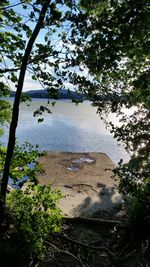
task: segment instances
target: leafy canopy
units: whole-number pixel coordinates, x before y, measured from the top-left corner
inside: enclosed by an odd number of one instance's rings
[[[111,130],[118,141],[123,142],[127,150],[131,156],[129,163],[123,164],[122,160],[115,172],[119,178],[119,188],[122,193],[133,197],[138,200],[138,203],[142,203],[141,210],[145,207],[145,214],[149,214],[150,206],[150,167],[149,163],[150,155],[150,136],[149,132],[150,124],[150,111],[149,60],[149,27],[150,23],[149,8],[149,2],[145,0],[128,1],[110,0],[98,1],[97,2],[80,0],[80,12],[71,18],[73,25],[72,32],[70,38],[66,40],[66,44],[74,46],[77,51],[71,61],[72,66],[80,66],[81,74],[73,73],[70,80],[74,84],[78,84],[79,88],[88,95],[89,98],[93,101],[93,105],[97,107],[101,117],[103,113],[114,112],[120,117],[121,126],[114,125],[110,122]],[[89,79],[82,74],[82,69],[86,69],[89,73]],[[127,108],[131,112],[125,112]]]

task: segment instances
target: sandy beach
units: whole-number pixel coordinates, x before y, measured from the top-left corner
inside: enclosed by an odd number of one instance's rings
[[[121,202],[121,198],[119,194],[115,188],[115,184],[113,179],[111,178],[114,165],[110,159],[106,154],[100,153],[81,153],[59,152],[48,152],[47,155],[41,158],[40,162],[44,168],[45,172],[44,174],[40,175],[39,179],[40,183],[46,185],[51,184],[53,188],[60,189],[64,195],[64,196],[60,201],[59,205],[62,210],[64,215],[73,217],[76,216],[89,216],[98,211],[102,210],[108,211],[112,209]]]

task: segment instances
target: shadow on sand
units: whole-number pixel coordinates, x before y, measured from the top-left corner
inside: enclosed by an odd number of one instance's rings
[[[116,208],[116,207],[121,205],[122,199],[121,201],[121,197],[114,187],[106,187],[106,185],[102,183],[101,182],[99,186],[99,190],[97,190],[97,195],[96,193],[92,196],[87,196],[81,204],[80,204],[75,208],[74,209],[74,215],[77,216],[89,216],[97,212],[109,212]]]

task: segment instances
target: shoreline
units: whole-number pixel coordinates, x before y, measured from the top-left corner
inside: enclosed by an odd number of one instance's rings
[[[45,173],[39,176],[39,183],[46,185],[51,184],[54,189],[59,189],[65,196],[60,200],[59,205],[64,215],[72,217],[79,216],[83,216],[87,217],[98,211],[110,211],[114,208],[121,203],[122,199],[115,187],[115,181],[111,178],[112,174],[112,170],[115,166],[107,155],[103,153],[92,152],[86,153],[60,152],[47,152],[47,154],[39,160],[43,167],[45,171]]]

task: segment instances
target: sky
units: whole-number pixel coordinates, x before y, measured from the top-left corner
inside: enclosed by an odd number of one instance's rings
[[[32,80],[32,74],[27,71],[26,74],[23,90],[24,92],[30,90],[35,90],[42,89],[40,83],[34,80]],[[34,23],[29,21],[28,18],[28,14],[30,11],[31,7],[26,9],[23,9],[21,5],[18,5],[13,8],[13,9],[24,18],[25,23],[29,26],[32,32],[35,26],[35,24]],[[39,43],[44,44],[44,37],[47,32],[47,30],[43,29],[42,28],[36,40],[36,43]],[[59,32],[53,34],[52,39],[53,43],[57,43],[57,48],[60,49],[62,48],[62,44],[60,40],[58,38],[58,34]],[[13,5],[19,3],[20,0],[10,0],[10,5]],[[9,80],[9,84],[12,90],[15,90],[15,88],[12,82],[10,81]],[[68,89],[73,89],[73,86],[68,84],[67,80],[66,82],[66,86],[67,84],[70,88]],[[9,64],[11,63],[6,60],[6,62],[10,68],[11,65]],[[53,72],[52,68],[49,67],[49,71],[52,72]],[[28,41],[26,37],[25,39]]]
[[[22,17],[26,25],[28,25],[32,31],[34,31],[33,30],[35,26],[35,21],[34,23],[29,20],[29,18],[28,14],[32,11],[32,7],[30,5],[29,8],[25,9],[22,8],[22,5],[18,5],[13,8],[15,11],[17,13]],[[29,90],[39,90],[43,89],[40,83],[32,79],[32,74],[28,71],[26,71],[26,74],[23,88],[23,92],[25,92]],[[58,50],[61,50],[62,48],[62,41],[58,35],[59,34],[63,31],[67,30],[67,26],[65,24],[66,28],[66,29],[60,29],[55,33],[51,36],[50,36],[52,43],[56,43],[56,46]],[[46,33],[47,33],[47,29],[41,29],[39,34],[35,42],[35,44],[38,43],[44,44],[45,40],[44,38]],[[76,87],[75,89],[74,85],[73,85],[67,81],[65,81],[64,84],[67,88],[68,89],[72,90],[76,90],[78,88]],[[90,77],[87,69],[85,68],[83,68],[82,75],[87,77],[88,78]],[[14,85],[11,81],[8,81],[10,86],[11,90],[15,91],[16,89]],[[10,5],[12,5],[16,4],[20,2],[20,0],[10,0]],[[46,71],[49,71],[50,73],[54,73],[54,71],[52,67],[48,66],[47,68],[46,66]],[[78,67],[74,67],[73,71],[79,74],[81,72]],[[76,47],[70,46],[68,44],[69,49],[73,51],[75,48]],[[9,68],[13,66],[6,60],[6,64],[7,63]],[[61,12],[66,11],[66,8],[62,7],[64,8],[61,7]],[[28,43],[28,40],[26,36],[24,36],[24,38]],[[53,59],[50,60],[53,61]]]

